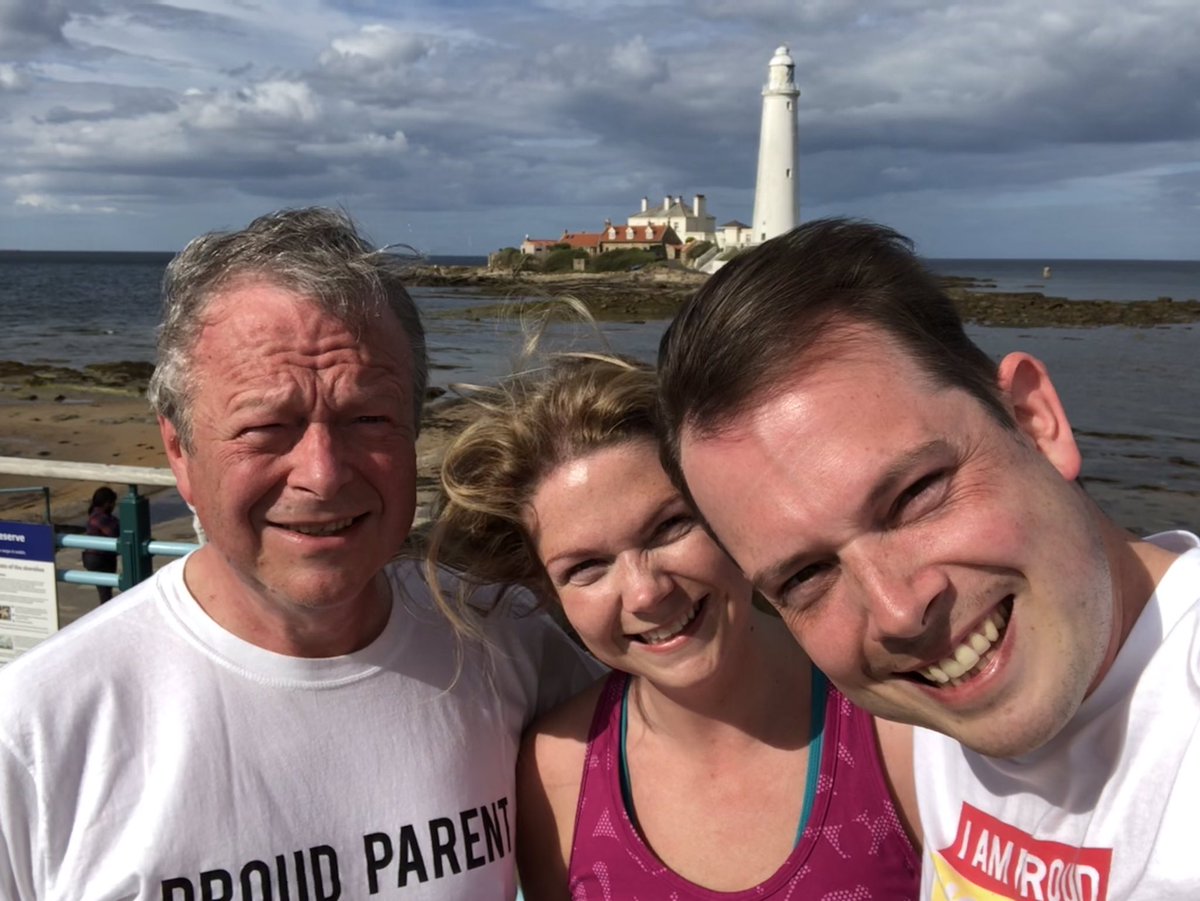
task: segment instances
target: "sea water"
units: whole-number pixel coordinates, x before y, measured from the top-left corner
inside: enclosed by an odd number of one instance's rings
[[[1123,301],[1154,300],[1165,296],[1175,300],[1200,299],[1200,261],[1105,260],[931,259],[925,262],[938,274],[978,279],[986,283],[975,286],[980,291],[1035,292],[1071,300],[1106,300]]]
[[[1086,462],[1085,474],[1102,490],[1144,496],[1167,493],[1190,502],[1190,526],[1200,515],[1200,391],[1195,391],[1195,359],[1200,347],[1200,324],[1151,328],[1011,328],[968,326],[969,334],[996,359],[1013,350],[1026,350],[1046,361],[1076,431]],[[169,254],[0,254],[0,359],[78,367],[91,363],[121,360],[153,361],[162,272]],[[461,384],[490,383],[512,370],[522,335],[515,318],[465,317],[463,311],[497,302],[474,291],[417,287],[411,291],[426,321],[431,364],[431,385],[445,389]],[[1085,298],[1122,300],[1199,294],[1178,289],[1190,277],[1200,277],[1200,263],[1080,262],[1076,271],[1054,260],[1046,291],[1059,294],[1059,285],[1075,285]],[[595,350],[605,343],[608,349],[652,362],[666,322],[654,321],[604,324],[600,338],[590,331],[561,327],[551,331],[552,346]],[[965,261],[931,261],[937,272],[995,278],[998,290],[1041,290],[1017,285],[1027,268],[1040,280],[1042,261]],[[1146,528],[1179,523],[1164,518],[1135,523]]]

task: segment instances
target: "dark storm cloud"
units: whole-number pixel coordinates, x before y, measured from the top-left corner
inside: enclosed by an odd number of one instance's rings
[[[62,30],[68,18],[66,6],[61,0],[0,0],[0,53],[10,56],[32,55],[47,46],[67,44]]]
[[[1172,172],[1157,177],[1161,201],[1173,209],[1189,211],[1194,214],[1200,209],[1200,169],[1187,172]]]
[[[1062,181],[1066,171],[1070,180],[1101,179],[1129,163],[1122,147],[1094,145],[1037,148],[999,155],[961,152],[955,153],[870,147],[808,154],[802,159],[799,176],[803,196],[815,204],[847,204],[869,197],[924,189],[949,190],[985,188],[999,199],[1008,191],[1026,191]],[[1194,149],[1186,145],[1168,143],[1142,146],[1137,163],[1146,170],[1187,165],[1194,161]]]
[[[582,132],[593,134],[608,151],[609,158],[635,160],[655,173],[671,173],[678,183],[726,185],[746,182],[746,172],[753,172],[757,151],[756,145],[744,136],[757,134],[759,113],[740,110],[728,118],[710,113],[698,116],[682,106],[666,103],[657,98],[584,88],[564,96],[556,106],[556,111]]]
[[[1193,86],[1200,82],[1200,58],[1189,52],[1178,57],[1132,67],[1123,56],[1082,57],[1076,61],[1055,60],[1052,74],[1032,83],[1005,85],[999,77],[990,97],[952,98],[936,103],[896,90],[879,90],[866,97],[856,97],[854,89],[842,87],[836,77],[807,87],[800,101],[806,143],[818,151],[859,147],[867,145],[979,152],[998,152],[1058,144],[1102,144],[1191,139],[1200,136],[1200,104]]]
[[[103,108],[87,110],[74,109],[64,106],[55,106],[48,109],[44,115],[35,117],[35,121],[58,125],[75,122],[101,122],[116,119],[127,119],[136,118],[152,113],[168,113],[174,111],[178,105],[172,97],[159,91],[136,89],[120,89],[112,92],[112,101]]]
[[[228,15],[166,3],[152,2],[123,2],[119,0],[110,0],[110,10],[120,10],[131,24],[162,30],[200,30],[219,33],[238,34],[242,29],[237,20]]]

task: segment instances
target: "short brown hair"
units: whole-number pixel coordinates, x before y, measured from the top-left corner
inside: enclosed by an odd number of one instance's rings
[[[813,354],[822,341],[855,324],[875,327],[894,339],[936,385],[961,388],[973,396],[1008,429],[1015,426],[996,383],[996,363],[968,338],[952,301],[914,253],[911,241],[888,227],[865,221],[835,218],[811,221],[742,255],[724,266],[684,305],[659,344],[659,369],[664,465],[678,485],[686,489],[679,466],[680,435],[685,428],[713,435]]]

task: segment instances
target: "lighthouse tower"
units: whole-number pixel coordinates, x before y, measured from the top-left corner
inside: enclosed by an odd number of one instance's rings
[[[763,90],[763,107],[752,230],[752,243],[760,243],[794,228],[799,220],[796,186],[797,138],[796,99],[800,93],[794,82],[794,63],[786,46],[779,46],[770,61],[768,81]]]

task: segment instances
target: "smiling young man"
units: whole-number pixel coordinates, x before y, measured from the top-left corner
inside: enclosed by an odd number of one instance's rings
[[[158,901],[366,898],[511,899],[514,895],[515,761],[520,732],[535,714],[592,681],[597,670],[547,618],[505,607],[460,634],[432,598],[419,560],[396,560],[413,521],[415,502],[415,444],[427,371],[423,329],[395,259],[370,247],[338,212],[310,208],[263,216],[243,231],[198,237],[171,263],[164,285],[164,319],[151,395],[181,496],[196,509],[208,543],[0,671],[0,897],[7,899],[154,899]],[[498,592],[484,588],[474,600],[491,606]],[[530,606],[524,593],[511,607]]]
[[[717,539],[777,610],[814,661],[853,700],[875,714],[937,730],[916,732],[915,763],[925,841],[924,895],[931,898],[1159,899],[1193,897],[1200,882],[1200,861],[1189,847],[1194,799],[1200,795],[1200,653],[1200,539],[1184,531],[1137,539],[1106,518],[1080,485],[1081,456],[1045,365],[1027,354],[1013,352],[996,365],[966,337],[952,304],[896,232],[867,223],[828,219],[807,224],[724,266],[680,312],[659,349],[670,462]]]

